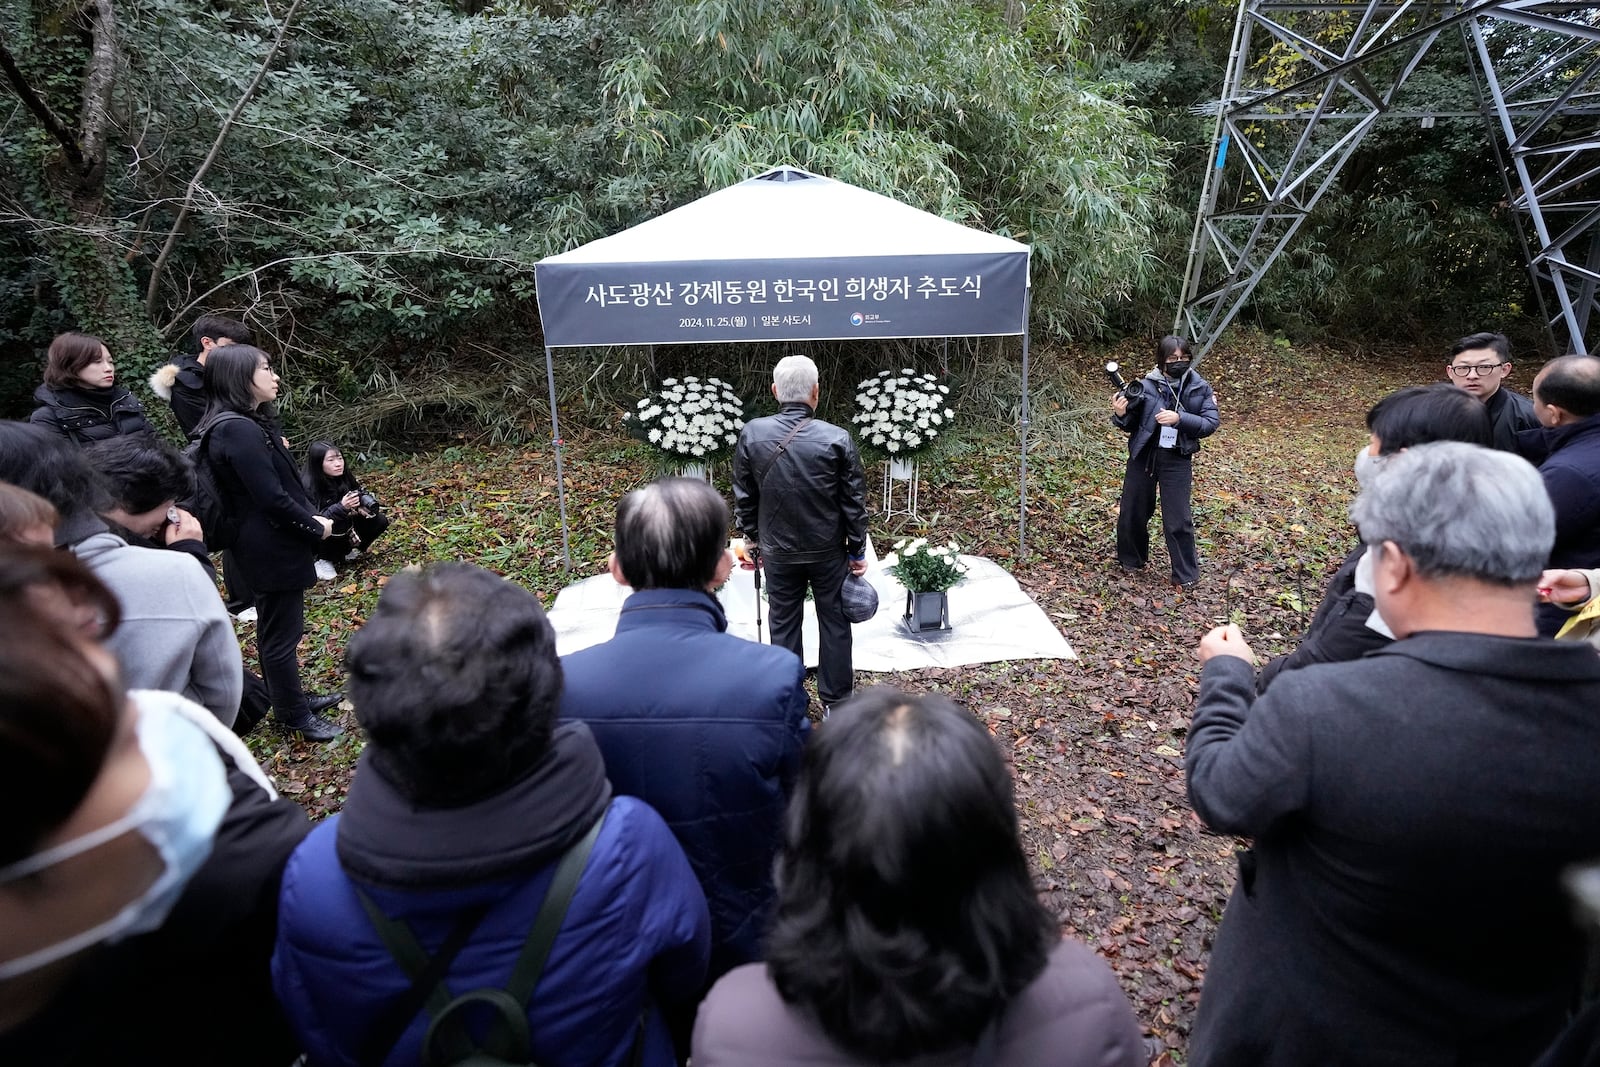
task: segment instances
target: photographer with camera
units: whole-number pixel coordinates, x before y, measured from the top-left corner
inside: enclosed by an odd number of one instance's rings
[[[382,514],[376,497],[362,487],[347,467],[342,453],[334,443],[319,440],[310,444],[302,474],[302,482],[318,513],[330,519],[334,525],[330,535],[318,548],[317,575],[320,580],[331,580],[336,577],[335,562],[357,559],[389,527],[390,519]]]
[[[1131,436],[1117,528],[1117,557],[1124,569],[1143,569],[1149,557],[1148,523],[1154,512],[1159,488],[1163,528],[1175,585],[1188,588],[1198,582],[1199,572],[1191,507],[1192,455],[1200,450],[1199,440],[1216,431],[1220,418],[1211,385],[1192,369],[1189,341],[1168,335],[1157,344],[1157,366],[1140,381],[1124,383],[1114,362],[1105,368],[1117,390],[1111,401],[1113,425]]]

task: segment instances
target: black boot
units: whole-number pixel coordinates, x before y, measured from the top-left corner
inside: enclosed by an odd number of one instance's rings
[[[310,742],[327,742],[343,734],[343,729],[335,724],[309,712],[302,718],[290,720],[277,716],[275,711],[274,716],[277,723],[284,731]]]
[[[318,713],[337,706],[345,698],[343,693],[338,692],[324,695],[308,695],[308,707],[314,713]]]

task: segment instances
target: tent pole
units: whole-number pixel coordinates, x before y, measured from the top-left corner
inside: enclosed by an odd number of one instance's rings
[[[1029,374],[1031,285],[1024,291],[1024,330],[1022,336],[1022,385],[1021,404],[1019,482],[1020,487],[1018,564],[1021,564],[1026,552],[1027,464],[1027,455],[1030,423],[1029,410]]]
[[[556,390],[554,377],[552,348],[546,344],[545,349],[553,446],[555,460],[562,539],[562,558],[565,569],[570,572],[572,568],[570,557],[568,520],[564,493],[563,442],[560,435],[558,420]]]

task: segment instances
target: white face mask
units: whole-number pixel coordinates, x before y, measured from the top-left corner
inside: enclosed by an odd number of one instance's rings
[[[222,760],[203,729],[166,707],[142,707],[137,729],[138,744],[150,768],[150,785],[124,816],[105,826],[0,869],[0,885],[31,875],[88,851],[131,831],[143,835],[161,858],[164,870],[147,890],[105,922],[16,959],[0,962],[0,981],[18,977],[103,942],[111,942],[159,928],[191,878],[211,853],[214,836],[233,799]]]
[[[1388,457],[1371,455],[1368,447],[1363,447],[1361,451],[1356,455],[1354,465],[1354,473],[1359,486],[1366,489],[1373,478],[1381,468]]]

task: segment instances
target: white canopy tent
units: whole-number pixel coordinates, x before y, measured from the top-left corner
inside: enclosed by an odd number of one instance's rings
[[[553,349],[584,346],[1020,335],[1022,339],[1022,396],[1019,477],[1019,553],[1025,548],[1027,491],[1029,247],[947,220],[866,190],[790,167],[778,167],[619,233],[538,262],[535,282],[543,328],[565,561],[570,568],[561,439],[556,408]]]

